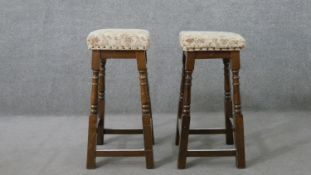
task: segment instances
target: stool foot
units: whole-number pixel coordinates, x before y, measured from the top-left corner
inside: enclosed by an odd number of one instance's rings
[[[178,164],[178,169],[185,169],[186,167],[187,152],[188,148],[188,139],[189,133],[190,121],[190,117],[184,116],[182,119],[182,127],[179,146]]]
[[[246,167],[245,162],[243,163],[237,163],[236,167],[239,169],[245,169]]]
[[[96,135],[97,137],[96,130],[97,116],[95,114],[91,114],[89,117],[89,124],[88,139],[87,156],[86,168],[88,169],[92,169],[96,168]]]
[[[236,158],[236,164],[237,168],[242,169],[246,167],[245,158],[245,154],[244,137],[243,119],[243,115],[241,114],[235,118],[236,126],[235,133],[235,143],[237,151]]]
[[[184,163],[179,163],[178,165],[178,169],[186,169],[186,162]]]
[[[229,140],[227,137],[226,142],[226,144],[229,145],[233,145],[234,144],[232,139],[229,137]]]
[[[99,138],[97,138],[97,145],[104,145],[103,139],[99,139],[101,138],[103,137],[101,137]]]
[[[146,159],[145,157],[146,163],[146,168],[149,169],[153,169],[154,168],[153,153],[152,151],[146,151],[145,153],[146,155]]]
[[[97,116],[95,114],[91,114],[89,117],[89,122],[88,139],[87,156],[87,169],[92,169],[96,168],[96,135],[97,137],[96,130]]]
[[[96,169],[96,165],[95,162],[93,163],[87,164],[87,169]]]

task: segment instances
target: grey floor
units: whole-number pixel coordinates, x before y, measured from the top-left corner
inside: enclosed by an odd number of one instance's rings
[[[15,175],[19,174],[30,175],[41,175],[64,174],[68,175],[91,174],[111,174],[115,175],[122,174],[134,175],[147,174],[222,174],[273,175],[305,175],[311,173],[311,112],[294,111],[290,112],[256,112],[244,111],[245,121],[246,154],[247,168],[243,170],[235,169],[234,157],[224,158],[188,158],[188,168],[184,170],[176,170],[176,162],[178,149],[173,144],[175,128],[175,114],[154,114],[156,141],[154,149],[156,168],[152,170],[146,170],[144,158],[97,158],[97,170],[86,170],[85,166],[87,131],[87,116],[47,116],[43,117],[17,116],[0,116],[0,175]],[[120,136],[114,135],[105,137],[106,144],[103,148],[141,148],[143,144],[141,136]],[[193,113],[191,127],[221,127],[223,123],[223,113]],[[212,136],[190,136],[190,148],[222,148],[229,146],[224,146],[224,136]],[[135,128],[141,124],[139,115],[107,115],[107,125],[112,127]]]

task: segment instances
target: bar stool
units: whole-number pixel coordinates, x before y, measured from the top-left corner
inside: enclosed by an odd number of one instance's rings
[[[241,49],[245,47],[245,39],[241,36],[237,34],[228,32],[190,31],[182,31],[180,34],[180,43],[183,50],[183,65],[180,92],[180,97],[177,118],[176,137],[175,144],[179,145],[178,168],[182,169],[186,168],[186,157],[207,157],[230,156],[236,156],[236,168],[245,168],[244,132],[243,123],[243,116],[241,111],[241,107],[239,87],[240,52]],[[224,68],[225,114],[225,129],[190,129],[190,116],[191,94],[191,89],[192,73],[194,69],[196,59],[212,59],[214,58],[223,59]],[[188,140],[189,134],[226,134],[226,143],[229,145],[235,144],[235,149],[188,150]],[[233,97],[231,97],[230,80],[230,75],[229,66],[231,67],[232,77]],[[179,122],[181,118],[181,134],[179,134]],[[231,110],[233,106],[234,111]]]
[[[146,65],[147,61],[146,51],[149,47],[149,32],[145,30],[135,29],[102,29],[91,32],[88,36],[87,41],[88,48],[92,50],[92,72],[93,70],[91,93],[91,99],[89,121],[87,155],[87,169],[92,169],[96,168],[96,157],[133,157],[144,156],[146,161],[146,167],[149,169],[154,167],[153,152],[153,144],[154,140],[153,131],[152,117],[148,78]],[[111,59],[136,59],[139,74],[140,86],[143,129],[109,129],[104,127],[105,99],[105,68],[106,60]],[[95,145],[102,145],[104,142],[103,134],[143,134],[144,138],[144,149],[104,150],[97,150]]]

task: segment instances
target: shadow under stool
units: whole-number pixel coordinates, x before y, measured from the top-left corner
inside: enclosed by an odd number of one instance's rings
[[[92,50],[92,65],[91,65],[93,74],[92,78],[91,97],[91,102],[89,118],[88,140],[87,153],[87,169],[92,169],[96,168],[96,157],[145,157],[146,163],[146,168],[150,169],[154,167],[153,150],[153,145],[154,141],[153,130],[151,105],[149,91],[149,84],[146,63],[147,65],[147,59],[146,52],[149,47],[149,32],[145,30],[135,29],[102,29],[91,32],[88,36],[87,41],[88,48]],[[139,74],[140,86],[143,129],[109,129],[104,127],[105,105],[105,64],[108,59],[136,59]],[[104,144],[104,134],[143,134],[144,142],[144,149],[99,150],[96,149],[96,145],[100,145]]]
[[[177,118],[176,137],[175,144],[179,145],[178,168],[182,169],[186,168],[186,157],[209,157],[232,156],[236,156],[236,164],[237,168],[245,168],[244,128],[243,123],[243,117],[241,109],[240,93],[239,88],[240,53],[240,50],[245,47],[245,39],[241,36],[237,34],[229,32],[212,32],[184,31],[180,33],[180,43],[183,49],[183,62],[182,75],[180,87],[180,97]],[[191,91],[192,75],[194,68],[196,59],[222,59],[224,66],[224,79],[225,103],[224,107],[225,111],[225,129],[190,129],[190,121]],[[220,149],[198,150],[188,150],[188,140],[189,134],[225,134],[226,138],[226,143],[229,145],[235,144],[233,149]],[[232,73],[232,81],[233,97],[231,92],[230,77],[230,68]],[[181,130],[179,127],[181,119]]]

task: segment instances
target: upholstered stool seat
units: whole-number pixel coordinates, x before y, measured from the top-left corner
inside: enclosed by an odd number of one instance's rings
[[[240,50],[245,47],[245,39],[240,35],[235,33],[229,32],[225,32],[203,31],[183,31],[181,32],[180,33],[180,43],[184,51],[214,50]]]
[[[87,45],[89,49],[96,50],[147,50],[149,47],[149,33],[147,30],[135,29],[101,29],[92,32],[88,35],[87,40]]]

